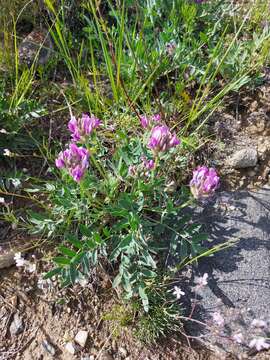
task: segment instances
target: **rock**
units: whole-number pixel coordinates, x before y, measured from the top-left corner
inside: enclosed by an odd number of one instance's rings
[[[69,343],[66,343],[65,347],[66,351],[73,355],[76,353],[76,349],[75,345],[71,342],[67,342]]]
[[[190,332],[196,336],[203,332],[210,348],[239,355],[239,347],[235,342],[226,340],[226,336],[221,337],[216,334],[224,332],[230,336],[242,334],[244,339],[244,343],[248,344],[256,334],[251,324],[253,319],[266,320],[270,318],[270,288],[269,284],[270,274],[270,233],[269,229],[270,219],[270,186],[266,186],[257,191],[241,191],[221,193],[217,198],[216,207],[209,204],[199,214],[200,222],[204,224],[204,229],[209,235],[209,246],[214,246],[232,240],[236,241],[235,245],[225,250],[218,252],[211,257],[202,258],[199,263],[198,270],[199,274],[208,273],[208,284],[200,294],[200,308],[197,313],[197,319],[214,323],[213,313],[216,320],[221,316],[225,321],[226,327],[220,329],[217,324],[214,325],[216,332],[211,331],[210,327],[198,329],[198,326],[191,325]],[[232,207],[232,211],[222,210],[221,205],[226,204]]]
[[[11,335],[16,335],[20,334],[23,330],[24,329],[23,322],[18,313],[16,312],[15,314],[12,322],[9,329]]]
[[[42,343],[42,345],[46,352],[47,352],[53,356],[55,355],[56,351],[53,345],[48,342],[47,340],[43,340]]]
[[[248,176],[253,177],[256,175],[256,171],[254,170],[249,170],[248,172]]]
[[[231,158],[228,160],[228,164],[232,167],[236,169],[238,169],[252,167],[256,166],[258,161],[258,157],[257,150],[253,148],[245,148],[240,150],[233,154]]]
[[[88,332],[83,330],[80,330],[75,337],[75,339],[74,339],[76,343],[77,343],[83,348],[85,347],[88,336]]]
[[[26,64],[30,66],[37,60],[38,64],[45,65],[49,60],[52,54],[53,45],[49,32],[43,29],[35,29],[24,38],[18,49],[20,63]]]

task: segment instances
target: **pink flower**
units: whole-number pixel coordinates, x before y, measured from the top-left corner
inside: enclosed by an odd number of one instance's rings
[[[154,153],[163,152],[168,151],[169,149],[174,147],[180,144],[180,140],[177,138],[176,134],[172,134],[170,130],[167,126],[163,125],[158,125],[153,128],[151,132],[150,138],[148,143],[148,147],[152,149]]]
[[[160,114],[156,114],[152,116],[152,121],[156,122],[157,123],[161,121],[161,115]]]
[[[73,141],[85,141],[87,137],[88,136],[92,133],[94,129],[101,125],[101,121],[98,118],[94,117],[90,117],[86,114],[82,114],[82,117],[77,120],[73,115],[71,119],[68,124],[68,128],[72,134],[72,137]]]
[[[140,116],[141,125],[143,128],[147,128],[148,127],[150,123],[149,119],[145,116]]]
[[[209,196],[214,194],[215,190],[218,188],[220,180],[215,169],[211,168],[207,168],[206,166],[202,166],[197,168],[197,169],[193,171],[193,177],[191,181],[190,182],[190,188],[193,195],[196,199],[197,199]]]
[[[267,341],[267,339],[260,337],[256,338],[254,338],[254,339],[250,341],[249,346],[251,348],[255,348],[258,352],[265,349],[269,349],[270,347],[270,345]]]
[[[158,123],[161,121],[161,115],[159,114],[155,114],[149,117],[144,116],[140,116],[141,125],[143,128],[147,128],[151,127],[151,126],[153,122]]]
[[[89,154],[88,150],[82,147],[78,147],[75,143],[70,143],[69,148],[59,153],[59,155],[55,162],[57,168],[66,168],[75,181],[78,182],[81,180],[84,175],[86,170],[88,167]]]
[[[141,159],[143,163],[143,165],[142,163],[144,169],[148,170],[152,170],[153,169],[155,165],[154,160],[150,159],[149,161],[145,156],[142,156]]]
[[[137,172],[137,167],[134,165],[130,165],[128,169],[128,175],[134,177],[132,176],[136,176]]]

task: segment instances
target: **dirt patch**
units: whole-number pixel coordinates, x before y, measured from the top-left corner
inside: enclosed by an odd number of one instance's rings
[[[225,188],[229,189],[252,188],[258,187],[269,182],[270,168],[270,80],[268,74],[268,70],[265,70],[264,84],[260,86],[253,91],[246,91],[232,96],[226,100],[226,106],[215,113],[209,124],[209,131],[215,134],[216,138],[214,142],[210,145],[211,161],[214,166],[218,167]],[[258,156],[258,164],[254,167],[243,169],[235,169],[230,166],[228,161],[233,154],[240,150],[245,148],[257,150]]]
[[[162,359],[197,360],[218,360],[218,358],[207,351],[196,351],[183,344],[183,339],[173,336],[152,346],[146,346],[137,341],[132,334],[132,328],[127,326],[120,326],[118,321],[105,320],[106,315],[113,318],[121,317],[122,304],[117,302],[117,296],[105,280],[97,275],[96,283],[101,283],[102,287],[96,287],[95,282],[89,283],[84,287],[77,285],[71,289],[60,290],[56,287],[50,285],[42,290],[38,287],[38,275],[23,273],[14,267],[1,272],[0,306],[0,359],[36,360],[40,359],[47,360],[54,358],[59,360],[88,359],[118,360],[122,359],[131,360],[158,360]],[[79,330],[86,330],[88,334],[88,339],[85,347],[75,346],[76,352],[73,356],[64,348],[68,342],[74,342],[74,338]],[[16,313],[22,323],[22,327],[18,334],[11,334],[11,325],[14,319]],[[48,349],[48,344],[52,346],[54,355],[52,355]]]

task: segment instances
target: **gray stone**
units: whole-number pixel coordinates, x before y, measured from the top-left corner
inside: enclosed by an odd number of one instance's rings
[[[244,148],[234,153],[228,161],[228,165],[236,169],[246,168],[250,167],[254,167],[256,166],[258,161],[258,157],[257,150],[253,148]]]
[[[56,351],[53,345],[48,342],[47,340],[43,340],[42,343],[42,345],[46,352],[47,352],[51,355],[54,356],[56,352]]]
[[[69,343],[66,343],[65,348],[65,350],[69,353],[73,355],[75,354],[77,349],[76,349],[75,345],[71,342],[67,342]]]
[[[83,348],[85,347],[88,336],[88,332],[83,330],[80,330],[76,335],[74,341],[78,344]]]
[[[266,186],[257,192],[243,191],[232,193],[221,193],[218,197],[215,204],[209,204],[198,214],[198,221],[204,224],[205,229],[209,236],[209,247],[234,240],[236,245],[217,253],[213,256],[201,259],[197,270],[200,275],[208,273],[208,285],[199,293],[200,305],[196,314],[198,320],[207,321],[212,327],[213,332],[193,325],[189,328],[193,334],[207,333],[206,339],[210,347],[215,346],[219,351],[230,352],[238,355],[239,347],[235,342],[227,341],[225,337],[216,336],[218,332],[232,336],[239,333],[243,335],[245,345],[248,345],[253,336],[258,335],[251,324],[253,319],[270,320],[270,192],[270,187]],[[213,313],[218,313],[224,318],[226,326],[220,328],[213,322]]]
[[[14,315],[14,317],[9,329],[11,335],[16,335],[20,334],[23,330],[24,329],[23,322],[21,318],[17,312]]]
[[[41,29],[35,29],[25,37],[19,46],[18,50],[20,63],[26,64],[30,66],[35,62],[41,65],[45,65],[48,62],[52,55],[53,50],[53,46],[51,38],[48,31]]]

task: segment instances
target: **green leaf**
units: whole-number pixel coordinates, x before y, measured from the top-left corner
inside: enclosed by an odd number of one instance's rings
[[[60,246],[58,247],[60,248],[58,248],[60,252],[64,255],[66,255],[71,258],[75,257],[77,254],[76,252],[62,245]]]
[[[81,225],[80,223],[79,228],[82,234],[83,235],[87,237],[92,237],[92,232],[86,225],[82,224]]]
[[[156,277],[156,273],[153,271],[149,269],[144,268],[144,269],[141,270],[142,275],[144,275],[144,277],[148,278],[152,278]]]
[[[140,297],[142,301],[142,302],[145,312],[148,312],[149,310],[149,302],[148,297],[145,290],[145,285],[143,284],[141,284],[138,289]]]
[[[63,268],[59,267],[57,268],[56,268],[48,272],[44,275],[43,279],[49,279],[56,275],[60,274],[62,270],[62,269]]]
[[[58,256],[59,257],[54,257],[53,260],[56,264],[63,265],[70,265],[70,262],[71,260],[64,257]]]
[[[71,262],[74,266],[74,264],[78,264],[83,256],[85,255],[83,254],[85,253],[81,252],[79,253],[73,258],[72,258]]]
[[[112,252],[110,257],[112,261],[113,260],[116,260],[120,253],[127,249],[129,247],[132,242],[133,238],[131,234],[128,234],[128,235],[124,237]]]
[[[114,288],[115,288],[120,285],[120,284],[122,280],[122,274],[119,273],[114,279],[112,286]]]
[[[78,240],[75,236],[71,235],[67,235],[66,238],[67,241],[71,243],[74,247],[78,249],[82,249],[83,247],[83,243]]]

